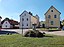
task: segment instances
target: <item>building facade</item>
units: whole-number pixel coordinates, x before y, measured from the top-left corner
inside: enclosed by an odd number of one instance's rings
[[[55,7],[51,6],[45,14],[45,20],[46,28],[52,27],[56,28],[60,28],[60,14],[61,14]]]
[[[40,23],[40,27],[43,28],[45,28],[45,21],[41,21]]]
[[[20,27],[18,28],[32,28],[32,24],[36,24],[38,27],[38,22],[39,24],[38,19],[38,18],[30,14],[26,11],[24,11],[20,16]]]
[[[2,28],[11,28],[11,24],[7,21],[6,21],[2,24]]]
[[[2,28],[7,28],[5,29],[10,28],[10,29],[13,28],[17,28],[18,27],[19,29],[19,26],[16,25],[19,25],[18,21],[13,20],[8,18],[6,18],[0,23],[2,24]]]

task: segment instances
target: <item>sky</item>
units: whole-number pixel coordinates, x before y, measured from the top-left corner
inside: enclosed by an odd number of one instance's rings
[[[64,18],[64,5],[63,7],[64,3],[64,0],[0,0],[0,15],[2,18],[2,20],[6,18],[7,17],[11,19],[13,19],[17,21],[20,21],[20,16],[19,15],[25,10],[29,12],[29,11],[33,13],[34,17],[37,13],[38,17],[39,15],[40,21],[44,21],[45,19],[45,15],[44,15],[49,8],[53,5],[57,10],[61,12],[60,19],[61,20],[63,20]]]

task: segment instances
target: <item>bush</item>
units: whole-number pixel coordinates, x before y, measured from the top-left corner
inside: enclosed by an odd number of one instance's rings
[[[28,31],[23,35],[26,37],[35,37],[36,35],[34,31],[28,30],[30,31]]]
[[[34,31],[36,32],[36,37],[41,37],[46,36],[44,34],[46,33],[42,32],[44,33],[39,32],[39,30]]]
[[[39,32],[39,30],[31,30],[27,31],[24,35],[26,37],[41,37],[46,36],[44,34],[46,33],[42,32],[44,33]]]
[[[9,35],[9,33],[6,34]]]

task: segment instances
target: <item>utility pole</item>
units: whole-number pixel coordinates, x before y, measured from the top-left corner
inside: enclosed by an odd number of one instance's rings
[[[49,17],[48,19],[48,32],[49,30]]]
[[[22,19],[22,37],[23,35],[23,17]]]

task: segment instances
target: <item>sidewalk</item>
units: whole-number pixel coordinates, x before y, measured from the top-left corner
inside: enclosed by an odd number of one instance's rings
[[[51,34],[55,35],[64,36],[64,31],[52,31],[54,32],[50,31],[52,32],[44,31],[39,31],[43,33],[44,32],[47,34]]]

